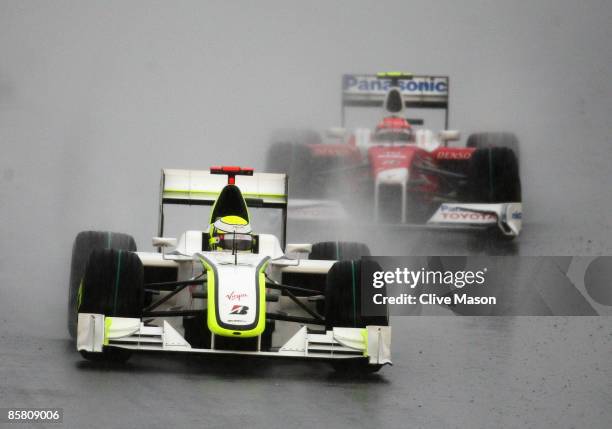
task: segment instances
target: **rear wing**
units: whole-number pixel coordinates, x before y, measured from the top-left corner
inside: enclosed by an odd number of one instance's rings
[[[193,170],[163,169],[161,173],[158,236],[163,237],[164,227],[164,205],[169,204],[198,205],[212,206],[223,188],[228,182],[227,177],[223,175],[213,174],[209,171]],[[240,175],[235,177],[236,184],[240,189],[248,207],[274,208],[282,210],[283,221],[281,243],[285,246],[286,236],[288,189],[287,174],[254,173],[250,176]]]
[[[409,79],[399,79],[399,85],[406,107],[441,109],[445,109],[445,128],[448,129],[449,115],[448,111],[449,101],[449,76],[414,75]],[[345,74],[342,78],[342,125],[345,125],[346,107],[383,107],[385,96],[391,84],[391,79],[380,78],[373,74]]]

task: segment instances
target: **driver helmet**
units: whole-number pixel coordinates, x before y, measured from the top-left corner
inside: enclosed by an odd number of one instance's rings
[[[377,126],[375,132],[375,138],[378,140],[407,141],[411,141],[413,137],[411,124],[406,119],[393,116],[391,117],[385,117]]]
[[[253,247],[253,239],[251,227],[247,220],[239,216],[230,215],[218,218],[211,226],[209,234],[209,247],[211,250],[222,251],[226,250],[251,251]]]

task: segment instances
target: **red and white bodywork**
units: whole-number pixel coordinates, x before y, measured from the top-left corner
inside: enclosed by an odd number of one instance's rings
[[[388,207],[390,198],[398,207],[398,212],[392,223],[424,223],[431,226],[473,226],[477,227],[498,226],[505,235],[517,236],[521,228],[522,206],[520,201],[478,204],[461,197],[461,180],[465,180],[471,157],[476,149],[471,147],[449,147],[449,142],[459,140],[459,132],[451,130],[434,131],[422,128],[415,129],[405,114],[406,106],[442,108],[448,110],[448,77],[414,76],[406,84],[394,85],[371,76],[363,75],[345,75],[343,93],[343,119],[345,106],[383,106],[383,118],[374,129],[358,128],[349,133],[339,128],[334,129],[327,141],[307,145],[312,156],[317,159],[335,159],[336,168],[351,185],[351,193],[364,191],[371,194],[373,202],[373,219],[378,222],[389,222],[380,215]],[[417,207],[419,220],[414,220]]]

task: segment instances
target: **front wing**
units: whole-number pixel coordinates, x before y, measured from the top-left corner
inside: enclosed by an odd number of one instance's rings
[[[518,202],[498,203],[467,203],[442,203],[425,223],[418,224],[402,222],[394,225],[403,225],[410,228],[466,230],[479,230],[491,228],[498,228],[502,234],[513,238],[520,234],[522,227],[522,203]],[[317,200],[289,200],[289,212],[294,219],[303,220],[318,221],[322,219],[329,220],[345,221],[349,219],[348,211],[344,209],[340,203],[331,201]],[[381,225],[389,225],[378,222],[375,223]],[[407,217],[402,213],[402,218]],[[363,227],[370,227],[370,224]],[[376,213],[379,208],[375,208]]]
[[[102,352],[104,347],[109,346],[137,351],[166,352],[186,352],[190,353],[243,355],[324,360],[367,358],[370,365],[390,364],[391,326],[368,326],[364,328],[334,328],[322,334],[309,333],[307,327],[303,326],[277,351],[241,351],[192,348],[182,335],[165,320],[162,326],[146,326],[141,319],[135,318],[106,317],[100,314],[78,313],[77,351]]]
[[[426,223],[430,226],[455,226],[478,227],[491,227],[497,226],[503,234],[511,237],[519,235],[522,227],[522,203],[443,203]]]

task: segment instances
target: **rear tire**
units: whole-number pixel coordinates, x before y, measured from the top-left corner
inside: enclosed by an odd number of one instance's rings
[[[322,137],[320,133],[313,129],[304,128],[306,129],[278,129],[271,133],[271,141],[276,142],[292,142],[298,144],[318,144],[322,142]]]
[[[77,293],[82,279],[85,273],[87,262],[92,251],[98,249],[118,249],[132,251],[137,250],[135,241],[133,237],[127,234],[110,232],[96,231],[82,231],[76,236],[72,250],[71,268],[69,284],[67,319],[68,330],[70,337],[74,339],[76,337],[77,319]]]
[[[317,197],[322,195],[325,188],[321,182],[321,177],[316,173],[322,169],[317,158],[313,155],[311,150],[308,145],[299,143],[285,142],[279,142],[271,145],[268,151],[266,165],[266,171],[276,173],[284,173],[288,175],[289,183],[289,194],[294,197],[309,198]]]
[[[295,130],[281,129],[275,131],[272,136],[272,143],[268,150],[266,160],[266,172],[279,173],[284,173],[288,175],[289,179],[289,187],[290,195],[297,196],[310,197],[313,190],[313,186],[311,186],[312,174],[312,154],[307,145],[321,143],[321,136],[317,131],[309,129]]]
[[[102,314],[107,317],[124,317],[139,318],[142,314],[144,295],[143,266],[138,255],[129,251],[109,249],[94,250],[90,255],[80,289],[80,300],[78,308],[79,313],[87,313]],[[123,349],[104,347],[103,352],[99,353],[82,352],[83,357],[90,360],[99,361],[125,361],[130,357],[131,351]]]
[[[370,256],[371,253],[367,245],[363,243],[355,242],[330,241],[328,242],[315,243],[312,247],[312,251],[309,255],[309,259],[320,260],[356,260],[364,256]]]

